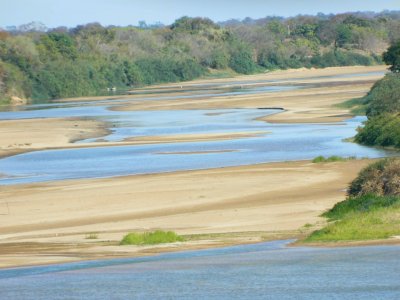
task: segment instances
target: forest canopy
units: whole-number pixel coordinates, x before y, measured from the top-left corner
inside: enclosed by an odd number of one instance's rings
[[[65,27],[35,30],[28,26],[22,27],[18,30],[0,31],[0,100],[7,102],[13,97],[25,99],[47,99],[104,94],[109,87],[116,87],[121,90],[157,83],[189,80],[205,75],[211,70],[231,69],[238,73],[248,74],[276,69],[321,67],[355,65],[369,65],[382,63],[381,55],[387,49],[388,45],[400,40],[400,12],[384,12],[379,14],[361,13],[332,15],[300,16],[289,18],[271,17],[255,20],[247,18],[242,21],[234,20],[218,23],[206,18],[196,18],[182,17],[169,26],[149,26],[144,23],[139,26],[118,27],[114,26],[104,27],[96,22],[71,28]]]

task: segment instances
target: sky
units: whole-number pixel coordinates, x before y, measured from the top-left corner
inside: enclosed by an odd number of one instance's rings
[[[25,24],[34,21],[42,22],[49,28],[61,26],[73,27],[77,25],[93,22],[98,22],[104,25],[115,25],[119,26],[132,25],[137,25],[139,21],[143,20],[150,24],[158,22],[170,24],[175,20],[183,16],[197,17],[197,16],[210,18],[215,21],[222,21],[230,19],[242,19],[246,17],[257,18],[268,16],[292,16],[300,14],[315,14],[319,12],[328,13],[337,13],[353,11],[367,11],[400,10],[400,0],[244,0],[128,0],[0,0],[0,27]]]

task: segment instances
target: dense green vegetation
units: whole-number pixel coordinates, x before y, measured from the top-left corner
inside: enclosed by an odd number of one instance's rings
[[[397,42],[390,46],[388,50],[383,54],[383,58],[386,63],[392,66],[390,68],[391,71],[396,73],[400,72],[400,40],[397,41]]]
[[[135,233],[130,233],[124,236],[119,245],[151,245],[165,243],[171,243],[185,240],[182,237],[171,231],[164,231],[158,230],[153,232]]]
[[[142,23],[140,27],[104,27],[96,23],[69,28],[62,27],[43,31],[27,30],[28,26],[22,26],[20,31],[0,31],[0,101],[6,102],[15,97],[36,100],[107,93],[107,88],[116,87],[119,92],[132,87],[164,82],[189,80],[209,73],[213,74],[212,70],[226,70],[227,75],[233,72],[248,74],[265,70],[306,67],[321,67],[351,65],[368,65],[381,62],[380,55],[387,46],[400,38],[400,12],[385,12],[379,14],[361,13],[333,15],[301,16],[290,18],[269,17],[257,20],[247,19],[242,21],[232,20],[217,24],[208,19],[182,17],[169,26],[148,26]],[[388,61],[393,57],[387,54]]]
[[[396,201],[396,204],[389,207],[385,207],[373,209],[363,212],[350,212],[345,215],[339,220],[328,224],[327,226],[320,230],[315,231],[304,241],[309,242],[327,242],[350,241],[369,240],[386,239],[400,234],[400,208],[399,201]]]
[[[400,40],[392,44],[383,56],[384,61],[391,66],[392,73],[387,75],[375,84],[367,95],[359,101],[359,107],[365,108],[368,119],[363,128],[359,128],[358,133],[355,138],[355,141],[363,144],[390,147],[400,148],[400,59]]]
[[[370,165],[362,170],[357,177],[350,185],[348,194],[349,196],[346,200],[336,204],[333,208],[323,214],[330,222],[327,226],[320,230],[314,231],[305,241],[309,242],[322,241],[341,241],[383,239],[400,234],[400,159],[392,159],[381,160]]]
[[[346,158],[334,155],[329,157],[319,156],[315,157],[312,161],[314,163],[318,163],[335,162],[342,162],[355,159],[355,157],[352,157]]]
[[[371,194],[382,196],[400,196],[400,159],[394,158],[389,158],[380,160],[368,166],[361,171],[356,179],[353,180],[349,187],[349,196],[359,196]]]
[[[365,98],[354,98],[338,104],[335,104],[334,106],[339,108],[343,108],[350,109],[350,112],[355,115],[359,116],[366,115],[366,105],[364,99]]]
[[[360,128],[358,133],[356,136],[355,141],[366,145],[374,146],[393,147],[400,148],[400,113],[395,114],[385,113],[368,119],[363,128]]]
[[[366,113],[368,117],[368,120],[363,128],[359,128],[358,133],[355,138],[355,141],[363,144],[390,147],[400,148],[400,73],[393,73],[387,75],[381,80],[374,85],[368,95],[363,98],[363,106],[366,107]]]

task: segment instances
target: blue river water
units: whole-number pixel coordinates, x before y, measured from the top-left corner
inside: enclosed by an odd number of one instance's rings
[[[365,118],[357,117],[342,123],[322,124],[270,124],[256,119],[263,116],[282,112],[275,109],[229,109],[207,110],[145,111],[126,112],[109,110],[107,106],[74,106],[10,112],[0,112],[0,119],[52,118],[57,117],[83,117],[101,120],[110,124],[111,133],[100,139],[112,142],[122,141],[126,138],[149,136],[162,136],[186,134],[213,134],[248,133],[252,136],[240,139],[144,145],[131,145],[36,151],[0,159],[0,173],[5,175],[0,178],[0,184],[12,184],[86,178],[101,178],[128,175],[178,171],[254,164],[270,162],[311,159],[320,155],[328,156],[335,155],[346,157],[354,156],[359,158],[366,157],[374,158],[391,155],[386,151],[343,141],[344,139],[352,137]],[[88,139],[81,142],[94,142],[98,139]]]
[[[0,299],[314,299],[318,300],[331,299],[400,299],[400,246],[380,246],[329,248],[285,247],[291,241],[276,241],[264,243],[207,250],[171,253],[148,257],[81,262],[35,267],[0,270]]]
[[[280,113],[280,109],[235,109],[144,111],[123,111],[113,110],[116,106],[134,102],[167,100],[184,98],[202,101],[201,97],[235,96],[246,94],[259,94],[307,88],[307,85],[283,85],[285,80],[265,86],[259,81],[237,88],[238,83],[232,88],[228,81],[219,83],[210,87],[198,86],[191,87],[191,93],[174,91],[175,95],[162,94],[147,95],[142,98],[95,101],[33,104],[10,111],[0,112],[0,120],[32,119],[39,118],[88,118],[102,121],[109,125],[111,133],[101,138],[101,141],[117,142],[147,136],[161,136],[191,134],[229,134],[238,132],[250,135],[245,138],[196,142],[169,143],[148,145],[135,145],[92,147],[73,149],[35,151],[0,159],[0,185],[41,182],[67,179],[98,178],[154,173],[245,165],[270,162],[311,159],[320,155],[328,156],[332,155],[376,158],[391,155],[386,151],[363,146],[343,141],[355,135],[356,129],[366,118],[357,117],[342,123],[322,124],[270,124],[256,119],[266,115]],[[351,74],[332,77],[371,75],[377,75],[376,72],[361,74]],[[97,138],[77,142],[96,143]]]
[[[320,155],[337,155],[345,157],[381,157],[389,154],[385,151],[343,141],[355,134],[356,129],[364,119],[360,116],[342,123],[330,124],[270,124],[254,119],[280,111],[274,110],[240,109],[230,110],[137,111],[133,112],[112,112],[103,107],[75,107],[8,113],[16,117],[21,116],[32,118],[34,113],[39,117],[70,116],[89,116],[106,121],[114,126],[111,134],[101,139],[111,141],[120,141],[127,137],[180,134],[220,133],[227,134],[236,132],[249,133],[257,132],[257,136],[228,140],[140,145],[116,146],[36,151],[0,159],[0,173],[7,175],[0,179],[0,184],[9,184],[38,182],[69,179],[110,177],[125,175],[153,173],[255,164],[269,162],[311,159]]]

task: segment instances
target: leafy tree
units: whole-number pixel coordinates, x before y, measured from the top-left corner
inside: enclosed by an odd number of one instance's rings
[[[105,93],[109,86],[116,86],[120,89],[161,82],[167,82],[193,79],[206,73],[208,68],[219,69],[230,68],[239,73],[249,74],[261,69],[278,69],[308,67],[320,67],[354,65],[368,65],[381,62],[379,58],[382,46],[392,41],[393,46],[385,53],[385,61],[391,64],[394,72],[398,71],[398,44],[393,42],[400,39],[400,13],[392,12],[384,12],[377,14],[356,13],[335,15],[299,16],[290,18],[266,17],[258,20],[247,18],[241,21],[233,20],[217,24],[209,19],[184,17],[177,20],[170,26],[140,24],[143,28],[131,26],[123,27],[108,26],[104,27],[98,23],[92,23],[71,28],[61,27],[44,31],[19,29],[17,27],[9,32],[0,31],[0,100],[8,99],[12,96],[26,97],[34,99],[44,99]],[[371,113],[389,108],[389,104],[396,92],[380,91],[381,96],[367,98],[382,98],[381,102],[375,101],[371,102]]]
[[[390,70],[393,72],[400,72],[400,40],[396,43],[395,43],[389,47],[387,51],[383,54],[383,59],[385,63],[391,65]]]
[[[255,64],[253,60],[251,50],[247,47],[243,45],[241,45],[236,49],[235,49],[231,55],[229,66],[235,71],[239,73],[245,74],[249,74],[254,72],[256,68]]]
[[[335,42],[336,46],[342,48],[351,43],[352,41],[352,31],[350,26],[345,24],[342,24],[338,26],[336,32],[336,38]]]
[[[385,113],[393,113],[400,112],[400,75],[396,73],[397,74],[389,74],[375,84],[367,95],[364,99],[365,103],[368,104],[367,113],[367,117],[373,117]]]

